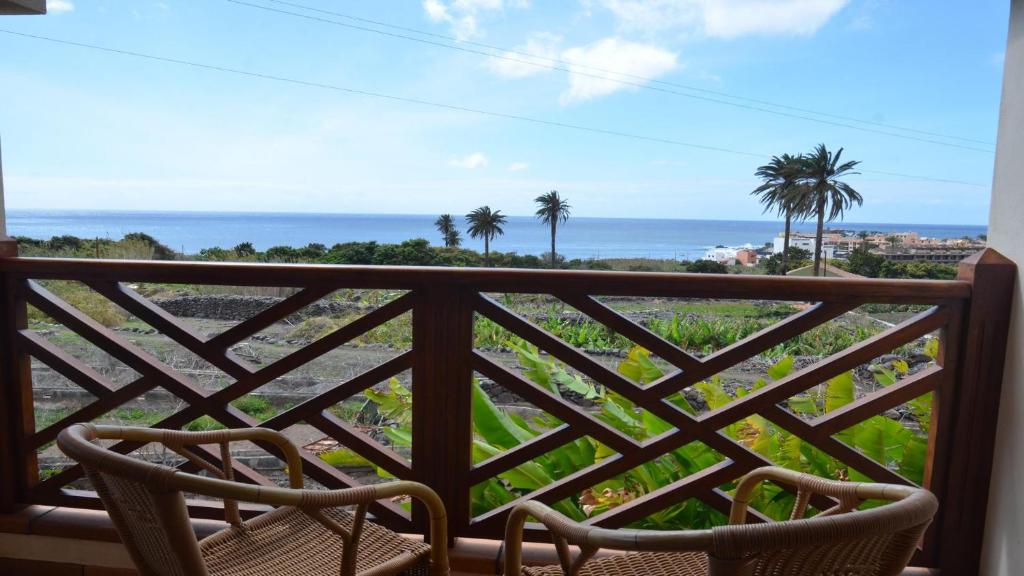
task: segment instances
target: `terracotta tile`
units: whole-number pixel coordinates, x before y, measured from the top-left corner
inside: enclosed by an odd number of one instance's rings
[[[32,505],[12,514],[0,514],[0,532],[9,533],[28,533],[28,529],[31,523],[43,515],[55,509],[53,506],[48,506]]]
[[[111,542],[120,542],[119,536],[105,511],[88,510],[59,507],[31,522],[31,534],[88,540]]]

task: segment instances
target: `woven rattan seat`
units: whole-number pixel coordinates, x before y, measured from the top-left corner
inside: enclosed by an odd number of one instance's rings
[[[897,485],[843,482],[828,480],[775,467],[754,470],[738,483],[728,525],[705,530],[672,531],[614,530],[577,523],[540,502],[531,501],[518,505],[510,515],[506,531],[505,575],[561,576],[898,576],[906,566],[937,509],[937,499],[927,490]],[[789,521],[746,524],[747,508],[752,491],[764,480],[770,480],[797,491],[796,503]],[[531,516],[546,526],[554,540],[561,564],[535,567],[522,567],[522,541],[524,524]],[[820,502],[834,501],[835,505],[812,518],[804,518],[813,497]],[[887,503],[864,510],[857,509],[865,500],[880,500]],[[601,549],[625,551],[629,553],[592,558]],[[580,552],[573,557],[571,546],[579,547]]]
[[[271,574],[277,576],[337,576],[341,560],[343,545],[342,539],[306,514],[297,509],[284,507],[244,523],[244,529],[231,528],[212,535],[199,543],[202,555],[211,576],[247,576],[257,574]],[[425,569],[429,558],[430,546],[401,536],[391,531],[368,522],[364,527],[356,559],[356,572],[361,573],[388,563],[397,563],[396,568],[406,570],[421,566]],[[324,513],[351,530],[354,515],[338,508]]]
[[[259,428],[198,432],[77,424],[62,431],[57,440],[61,450],[80,464],[99,495],[141,576],[386,576],[407,572],[444,576],[448,573],[446,521],[444,507],[436,494],[423,484],[402,481],[331,491],[302,489],[302,462],[297,448],[278,432]],[[287,462],[290,489],[232,482],[233,468],[228,443],[247,440],[278,451]],[[423,503],[429,515],[431,546],[403,536],[365,520],[368,507],[376,501],[409,495]],[[101,447],[96,440],[122,440],[132,442],[162,444],[210,475],[203,476],[133,458]],[[225,517],[230,526],[198,542],[189,520],[184,492],[224,500]],[[277,507],[243,523],[238,511],[238,500]],[[195,454],[191,448],[211,444],[220,445],[221,469]]]

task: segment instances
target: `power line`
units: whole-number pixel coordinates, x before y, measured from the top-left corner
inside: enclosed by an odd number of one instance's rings
[[[204,63],[161,56],[27,33],[0,28],[0,33],[108,53],[135,57],[148,60],[174,64],[242,76],[256,78],[377,98],[487,116],[579,131],[703,150],[763,159],[769,155],[722,147],[689,142],[674,139],[644,135],[596,127],[547,120],[526,116],[486,110],[352,88],[331,84],[310,81]],[[981,187],[988,187],[981,184],[963,181],[912,175],[899,175],[912,179]],[[878,172],[882,174],[897,175],[893,173]]]
[[[569,74],[600,79],[640,88],[772,114],[901,138],[989,153],[991,150],[899,134],[773,110],[649,86],[648,83],[694,91],[797,112],[918,134],[991,146],[992,142],[902,126],[773,102],[728,93],[579,63],[569,63],[561,59],[435,33],[282,0],[263,0],[278,4],[426,36],[466,45],[475,46],[505,53],[497,54],[408,36],[269,7],[238,0],[226,0],[236,4],[264,10],[412,41],[542,68],[565,72]],[[634,79],[637,83],[579,71],[579,68]],[[509,56],[509,54],[532,59],[527,61]],[[535,60],[551,62],[556,65],[541,64]]]

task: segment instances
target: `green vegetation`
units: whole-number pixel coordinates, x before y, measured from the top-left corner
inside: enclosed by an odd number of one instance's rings
[[[101,239],[86,239],[68,235],[55,236],[48,240],[34,239],[22,236],[15,237],[19,247],[19,254],[26,256],[68,257],[83,258],[99,258],[156,260],[173,260],[178,256],[174,251],[147,234],[137,232],[126,234],[121,240]]]
[[[693,273],[703,273],[724,274],[728,273],[728,267],[720,262],[702,259],[693,262],[688,265],[686,271]]]
[[[722,461],[723,456],[700,442],[692,442],[553,505],[562,513],[579,521],[654,491]],[[560,397],[566,389],[584,397],[596,406],[595,417],[640,442],[670,432],[674,427],[612,391],[569,373],[559,362],[539,354],[534,346],[514,346],[524,375],[540,387]],[[929,428],[930,394],[908,403],[912,417],[901,421],[880,414],[839,433],[836,437],[881,464],[920,484],[923,478],[928,439],[922,431]],[[476,516],[614,455],[612,449],[589,437],[583,437],[472,487],[472,513]],[[778,465],[828,478],[867,480],[861,473],[826,455],[812,445],[755,414],[724,428],[724,433],[743,446]],[[477,464],[562,425],[561,421],[546,414],[530,418],[498,407],[475,380],[472,389],[473,436],[472,459]],[[837,410],[855,400],[854,374],[848,372],[788,401],[788,408],[800,417],[815,417]],[[372,392],[371,398],[391,424],[382,430],[396,447],[411,446],[411,392],[393,378],[386,392]],[[661,529],[703,528],[724,522],[720,514],[700,502],[693,500],[675,504],[632,525],[638,528]],[[694,385],[707,409],[715,410],[793,372],[793,357],[786,356],[768,369],[767,374],[749,389],[728,390],[717,376]],[[617,371],[639,384],[648,383],[665,375],[642,348],[634,347]],[[793,495],[767,484],[756,493],[752,506],[773,518],[786,518],[793,503]],[[890,386],[909,372],[905,362],[897,361],[874,369],[878,386]],[[326,462],[371,465],[351,452],[321,455]],[[679,393],[667,400],[684,412],[696,415],[699,409]]]
[[[434,225],[441,234],[444,246],[448,248],[459,247],[461,244],[461,236],[455,224],[454,217],[450,214],[443,214],[435,221]]]
[[[808,195],[805,204],[808,208],[808,213],[817,217],[815,251],[813,257],[815,277],[821,273],[822,242],[824,222],[841,218],[846,210],[863,203],[861,195],[840,178],[855,174],[854,169],[860,161],[850,161],[840,164],[843,147],[834,154],[823,144],[819,144],[806,158],[801,176],[803,181],[807,186]]]
[[[783,251],[781,255],[781,261],[777,266],[778,272],[768,272],[784,275],[789,270],[798,266],[790,267],[790,247],[791,227],[793,219],[802,217],[808,210],[807,202],[809,198],[806,185],[801,181],[805,156],[784,154],[780,157],[774,155],[768,164],[761,166],[755,171],[755,175],[762,179],[762,184],[751,193],[760,196],[760,201],[765,207],[764,211],[774,210],[785,218]]]
[[[495,237],[503,235],[504,231],[502,227],[506,222],[506,216],[502,215],[500,210],[492,211],[487,205],[474,210],[465,216],[468,226],[468,232],[472,238],[483,238],[484,242],[484,261],[485,265],[490,266],[490,243]]]
[[[955,280],[958,268],[954,265],[921,261],[899,262],[888,260],[884,256],[870,252],[868,246],[862,245],[852,250],[846,261],[833,261],[835,265],[854,273],[873,278],[903,278]]]
[[[309,342],[315,341],[329,334],[344,324],[330,317],[316,316],[304,320],[293,328],[285,337],[290,340],[293,339],[303,340]]]
[[[811,264],[812,260],[810,251],[794,246],[789,246],[785,253],[775,254],[763,260],[761,264],[768,275],[784,275],[790,270],[798,269]]]
[[[773,324],[795,312],[795,308],[787,304],[758,305],[746,302],[712,302],[673,303],[666,307],[673,313],[669,319],[652,318],[642,321],[643,325],[662,338],[688,351],[700,353],[710,353],[730,345]],[[583,316],[566,313],[566,306],[539,302],[521,302],[510,300],[504,304],[522,314],[532,317],[535,324],[571,345],[586,350],[612,350],[624,353],[634,345],[631,341],[600,323]],[[767,351],[766,356],[776,358],[787,354],[801,356],[824,356],[838,352],[877,333],[880,328],[832,322],[821,325]],[[411,347],[411,320],[406,313],[354,339],[356,345],[378,344],[397,349]],[[520,345],[524,343],[522,339],[486,317],[478,316],[474,324],[474,347],[482,349],[502,349],[510,343]],[[312,341],[319,339],[359,316],[354,315],[341,318],[315,317],[304,320],[289,332],[285,338]]]
[[[495,252],[488,249],[486,255],[456,245],[436,247],[423,238],[407,240],[397,244],[381,244],[373,241],[339,243],[330,247],[314,242],[303,247],[275,246],[260,252],[248,241],[229,249],[214,247],[202,249],[198,254],[187,256],[170,251],[166,246],[151,244],[138,238],[146,235],[133,232],[120,241],[104,240],[87,240],[69,236],[54,237],[45,241],[18,237],[20,251],[25,256],[77,257],[193,259],[203,261],[227,261],[285,263],[310,263],[360,265],[399,265],[465,267],[478,267],[489,265],[500,267],[538,269],[552,266],[550,254],[542,256]],[[704,260],[695,261],[641,258],[575,259],[567,260],[556,254],[554,266],[565,269],[633,271],[637,272],[778,274],[810,263],[813,255],[808,251],[790,246],[787,265],[781,255],[769,256],[757,267],[727,266]],[[925,262],[888,262],[882,257],[863,250],[855,251],[848,262],[833,259],[832,264],[868,277],[945,279],[955,277],[955,267]],[[83,287],[83,296],[109,309],[115,307]],[[167,285],[172,290],[190,289],[186,287]],[[227,288],[228,293],[237,293],[240,288]],[[32,319],[37,320],[42,316],[37,312]],[[160,285],[149,285],[145,290]]]
[[[48,280],[39,282],[43,287],[103,325],[108,327],[120,325],[128,319],[127,313],[101,295],[84,285],[76,281],[66,281]],[[44,313],[35,308],[30,306],[28,312],[28,321],[34,323],[51,321]]]
[[[266,398],[251,394],[247,394],[230,403],[233,406],[258,421],[265,421],[277,415],[280,411],[271,404]]]
[[[567,222],[570,216],[571,208],[566,199],[562,198],[556,190],[552,190],[535,198],[535,203],[539,206],[535,214],[542,223],[550,226],[551,247],[550,252],[550,268],[556,268],[558,259],[556,248],[556,237],[558,224]]]
[[[786,216],[786,223],[782,263],[780,267],[783,274],[790,269],[788,258],[790,224],[792,219],[804,220],[810,217],[816,217],[816,249],[813,255],[814,275],[820,276],[824,222],[841,218],[845,211],[863,202],[862,196],[841,178],[854,174],[859,161],[840,163],[843,147],[833,154],[824,144],[819,144],[810,153],[795,155],[784,154],[780,157],[773,156],[769,164],[759,167],[755,173],[764,182],[752,192],[759,196],[767,211],[773,209]]]
[[[136,426],[152,426],[169,415],[169,413],[159,411],[140,408],[118,408],[107,415],[107,417],[113,420],[127,425]]]
[[[186,424],[185,429],[189,431],[205,431],[225,429],[225,426],[211,416],[204,415]]]

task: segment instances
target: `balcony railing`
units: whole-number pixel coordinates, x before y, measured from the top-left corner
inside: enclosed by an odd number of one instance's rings
[[[232,264],[7,258],[0,260],[3,293],[0,305],[2,377],[0,505],[8,512],[28,503],[99,508],[95,494],[81,488],[82,471],[74,466],[42,475],[36,456],[69,423],[94,420],[157,388],[177,397],[178,408],[151,425],[178,428],[206,416],[228,427],[262,426],[282,430],[299,423],[312,426],[393,476],[427,483],[444,499],[453,536],[500,538],[506,517],[513,504],[531,498],[554,504],[692,443],[700,442],[721,457],[713,464],[588,519],[608,528],[629,525],[673,504],[693,499],[726,515],[730,504],[728,484],[769,460],[750,443],[723,433],[728,426],[756,415],[869,479],[880,482],[913,483],[890,465],[844,442],[843,430],[932,392],[922,484],[940,496],[941,509],[914,562],[953,574],[976,573],[983,529],[1014,266],[991,250],[964,261],[956,281],[900,281],[600,272]],[[668,399],[673,395],[866,304],[924,305],[914,316],[716,407],[692,414]],[[810,302],[804,311],[701,357],[669,342],[611,306],[609,296]],[[667,424],[667,430],[642,441],[612,426],[587,409],[531,382],[522,372],[474,347],[474,326],[484,319],[512,333]],[[411,349],[261,421],[231,403],[401,315],[411,315]],[[649,351],[667,367],[656,380],[638,384],[512,309],[494,294],[539,294],[552,296]],[[234,346],[338,289],[389,289],[401,295],[323,337],[263,366],[231,352]],[[219,334],[206,336],[133,290],[134,283],[291,287],[293,294]],[[47,281],[80,281],[225,376],[231,383],[215,389],[199,385],[189,372],[172,367],[45,288]],[[482,461],[473,459],[472,383],[475,375],[493,381],[558,420],[549,430]],[[930,334],[940,341],[932,364],[814,418],[788,409],[791,398]],[[470,498],[473,487],[585,436],[608,449],[607,457],[475,516]],[[411,372],[412,447],[406,455],[328,409],[406,370]],[[29,305],[132,370],[138,378],[118,385],[28,325]],[[33,363],[46,365],[96,398],[42,427],[34,420]],[[326,487],[337,488],[358,484],[357,479],[304,450],[304,474]],[[417,532],[424,523],[419,511],[385,501],[372,510],[378,521],[400,531]],[[253,483],[271,482],[256,470],[235,460],[235,477]],[[198,516],[217,515],[216,505],[196,501],[192,512]],[[121,442],[112,448],[126,454],[140,446]],[[218,463],[220,454],[211,450],[202,457]]]

